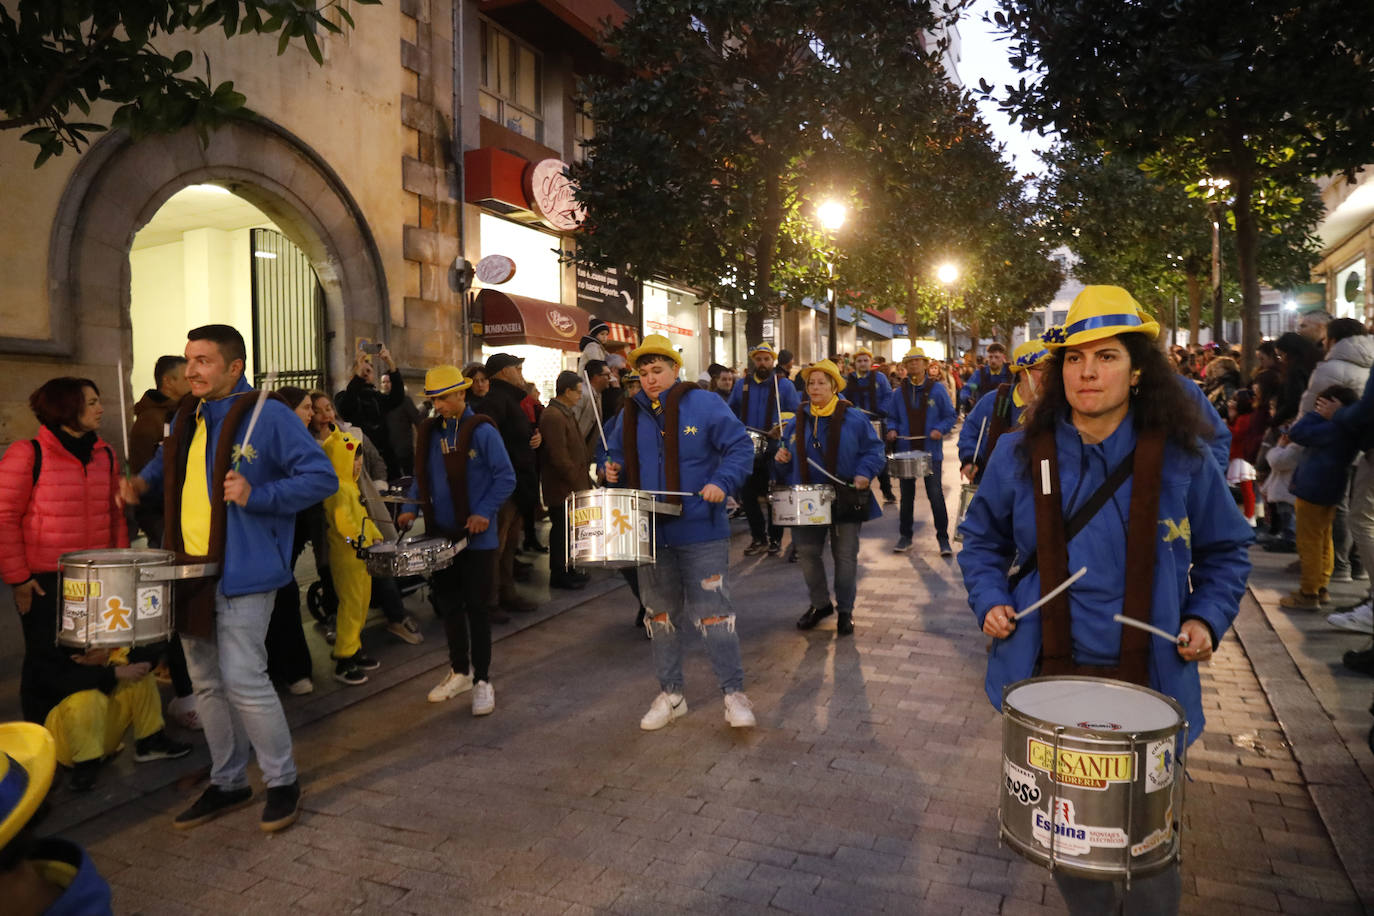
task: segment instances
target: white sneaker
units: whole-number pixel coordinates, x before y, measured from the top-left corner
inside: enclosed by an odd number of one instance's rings
[[[735,692],[724,695],[724,718],[732,728],[753,727],[757,723],[752,708],[752,703],[743,692]]]
[[[490,714],[494,711],[495,706],[494,689],[488,681],[479,681],[474,685],[472,700],[472,716],[482,716]]]
[[[429,692],[427,698],[429,703],[436,703],[446,701],[473,688],[473,680],[469,674],[456,672],[450,669],[443,680]]]
[[[1332,613],[1326,618],[1329,625],[1339,629],[1368,634],[1374,631],[1374,606],[1367,599],[1365,602],[1352,608],[1348,611]]]
[[[290,683],[287,688],[289,693],[296,696],[311,694],[314,689],[312,678],[306,677]]]
[[[688,707],[682,694],[678,693],[669,694],[665,692],[660,692],[642,718],[640,724],[641,730],[656,730],[665,726],[671,721],[684,715],[688,712]]]
[[[170,719],[181,727],[192,730],[203,730],[203,726],[199,719],[195,696],[191,695],[186,697],[176,697],[168,703],[167,712]]]

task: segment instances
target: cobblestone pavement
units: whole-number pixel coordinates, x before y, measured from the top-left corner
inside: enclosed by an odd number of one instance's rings
[[[798,568],[776,558],[742,559],[737,536],[731,587],[739,618],[748,690],[760,719],[756,730],[730,730],[701,648],[694,646],[686,671],[689,714],[658,733],[641,732],[637,721],[657,690],[645,635],[630,625],[635,608],[627,590],[615,590],[497,642],[493,670],[498,712],[484,720],[470,717],[466,695],[441,706],[424,702],[440,670],[426,670],[295,730],[306,808],[297,826],[270,838],[258,832],[256,806],[184,834],[170,830],[170,817],[200,789],[193,776],[118,806],[65,832],[87,845],[114,888],[119,913],[465,913],[878,912],[1046,914],[1064,911],[1048,874],[998,845],[996,811],[1001,763],[1000,722],[982,692],[984,640],[973,625],[953,560],[940,560],[926,523],[911,554],[892,555],[896,508],[865,528],[855,636],[837,640],[832,618],[808,634],[792,625],[807,603]],[[1185,816],[1184,911],[1215,916],[1256,912],[1353,913],[1364,912],[1242,643],[1232,633],[1203,673],[1208,732],[1192,747]],[[1272,633],[1256,603],[1242,610],[1241,632]]]

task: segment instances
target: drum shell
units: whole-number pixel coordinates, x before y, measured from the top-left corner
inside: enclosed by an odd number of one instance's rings
[[[827,484],[804,484],[785,487],[776,486],[769,491],[769,502],[774,524],[794,527],[829,526],[832,522],[835,495],[834,486]]]
[[[114,548],[73,552],[62,555],[59,561],[61,599],[58,604],[57,644],[68,648],[81,649],[134,647],[166,641],[174,633],[173,583],[167,580],[155,581],[140,579],[140,568],[174,566],[176,558],[172,551],[129,548]]]
[[[399,577],[425,574],[446,568],[452,564],[456,555],[466,546],[467,541],[456,543],[445,538],[427,537],[401,543],[389,542],[371,545],[364,552],[364,561],[369,575],[383,577]]]
[[[757,462],[763,459],[766,453],[768,440],[766,435],[760,432],[750,429],[746,431],[753,445],[755,461]]]
[[[1034,678],[1008,686],[1003,693],[1003,760],[999,798],[1000,835],[1021,855],[1038,864],[1076,876],[1097,879],[1140,878],[1160,871],[1179,859],[1184,747],[1187,727],[1182,708],[1172,699],[1146,688],[1100,678]],[[1089,682],[1137,691],[1172,708],[1178,721],[1174,727],[1128,733],[1054,724],[1017,710],[1009,698],[1022,685],[1053,680]],[[1057,740],[1062,768],[1069,768],[1074,775],[1055,781],[1048,774]],[[1057,804],[1055,847],[1051,862],[1049,809]],[[1167,784],[1158,776],[1163,758]]]
[[[656,524],[653,495],[638,490],[602,488],[576,492],[568,496],[566,501],[567,527],[567,560],[570,567],[622,568],[653,564],[655,560],[655,546]]]
[[[958,541],[962,541],[962,534],[957,530],[959,525],[963,522],[966,516],[970,505],[977,491],[977,484],[966,483],[961,486],[959,510],[956,519],[956,531],[953,538]]]
[[[918,450],[893,453],[887,457],[887,470],[890,476],[900,479],[916,479],[931,476],[933,472],[933,461],[929,452]]]

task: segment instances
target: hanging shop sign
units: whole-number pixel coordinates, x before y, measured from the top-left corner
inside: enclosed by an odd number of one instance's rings
[[[605,321],[631,325],[636,325],[635,283],[616,268],[598,268],[578,263],[575,268],[576,280],[576,305]]]
[[[485,285],[499,285],[511,280],[516,274],[516,264],[514,260],[504,255],[489,255],[480,260],[476,266],[475,273],[476,279]]]
[[[524,189],[532,210],[554,229],[561,231],[573,231],[579,228],[585,215],[585,208],[575,197],[575,184],[567,173],[567,164],[558,159],[546,159],[531,164],[525,171]]]

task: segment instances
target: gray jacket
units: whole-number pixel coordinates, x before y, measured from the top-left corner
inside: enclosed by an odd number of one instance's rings
[[[1299,418],[1314,409],[1317,396],[1329,387],[1337,385],[1349,387],[1358,395],[1362,393],[1374,362],[1374,335],[1360,335],[1343,339],[1334,344],[1322,362],[1318,363],[1311,374],[1308,385],[1300,401]]]

